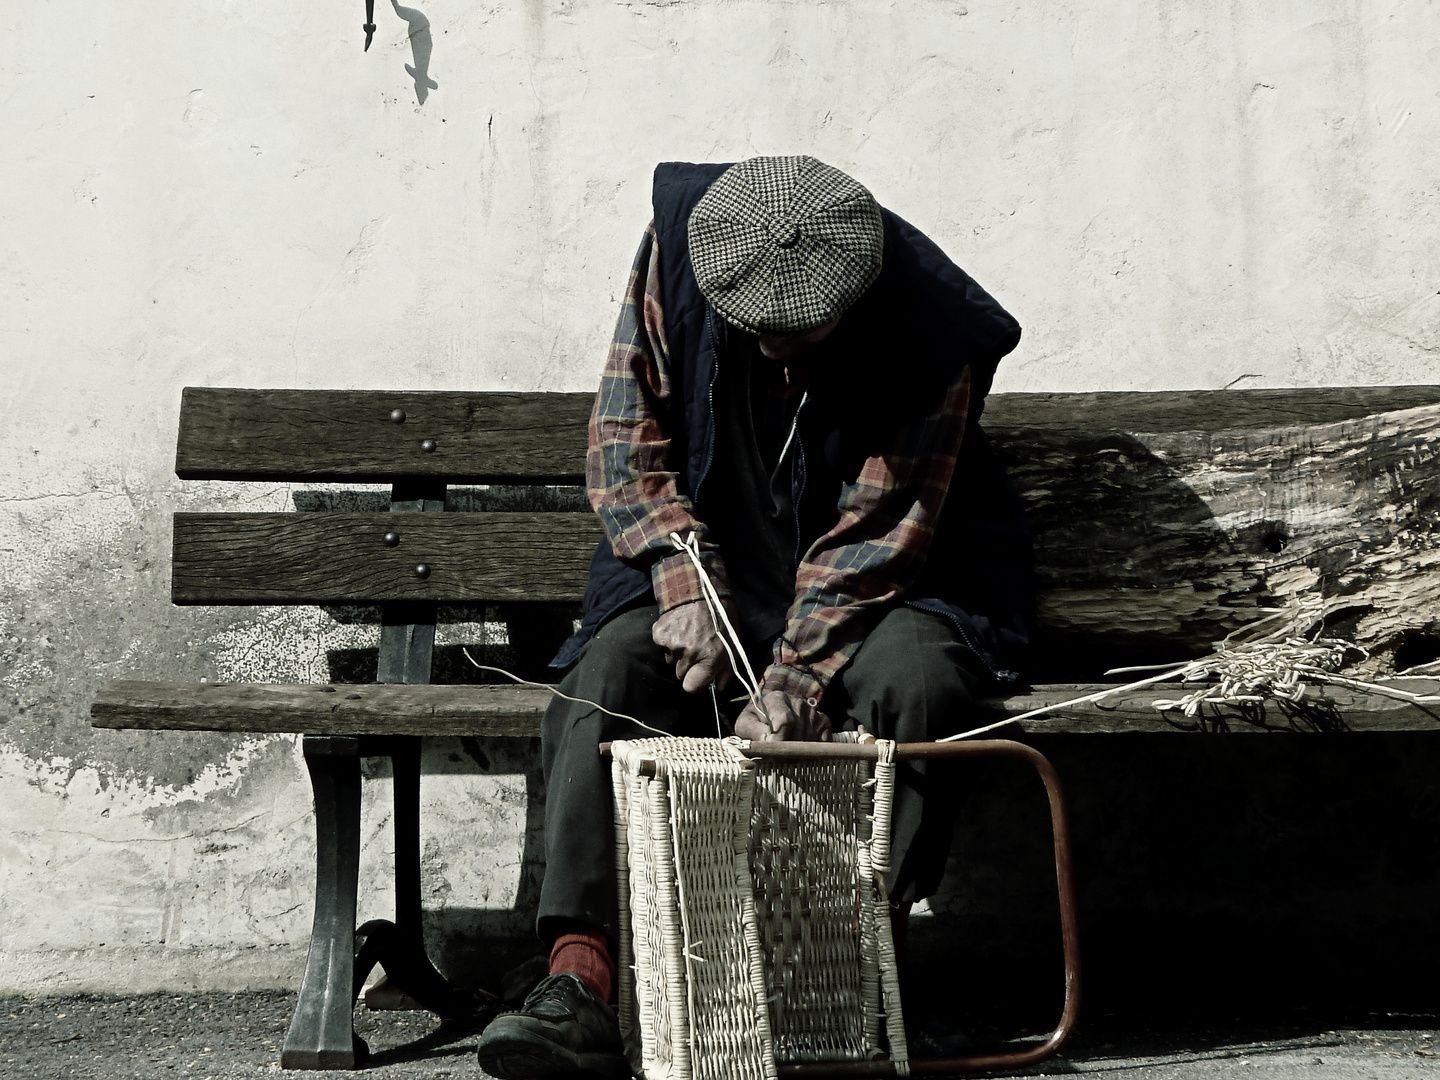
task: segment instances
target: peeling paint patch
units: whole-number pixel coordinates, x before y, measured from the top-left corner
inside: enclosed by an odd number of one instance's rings
[[[73,948],[218,950],[304,946],[313,902],[314,824],[298,742],[286,737],[254,737],[183,788],[155,788],[140,780],[103,784],[94,768],[73,769],[68,762],[38,763],[12,750],[0,751],[0,816],[8,826],[0,838],[0,952],[31,954]],[[538,875],[538,794],[531,751],[496,750],[496,775],[455,770],[466,763],[450,740],[427,746],[422,788],[423,877],[428,922],[443,939],[472,944],[485,935],[525,935],[533,915],[530,905]],[[393,917],[394,859],[392,788],[385,768],[364,783],[359,920]],[[285,984],[286,972],[274,971],[265,985]],[[290,952],[271,952],[277,963],[289,962]],[[218,971],[210,987],[227,985]]]

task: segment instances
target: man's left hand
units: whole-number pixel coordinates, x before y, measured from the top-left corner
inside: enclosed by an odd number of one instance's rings
[[[753,703],[746,706],[736,721],[735,732],[738,737],[754,742],[773,741],[829,741],[832,730],[831,720],[807,699],[779,691],[770,691],[762,693],[763,714]]]

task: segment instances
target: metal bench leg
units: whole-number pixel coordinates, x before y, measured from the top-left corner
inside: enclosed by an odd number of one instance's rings
[[[355,737],[305,736],[302,745],[314,792],[317,842],[315,916],[306,969],[299,997],[281,1055],[282,1069],[353,1069],[362,1063],[369,1052],[366,1044],[353,1032],[354,946],[360,840],[360,794],[359,740]]]
[[[395,737],[376,742],[374,752],[382,752],[391,757],[394,765],[395,921],[370,920],[356,931],[355,994],[376,963],[383,967],[387,982],[410,996],[428,1010],[446,1018],[457,1014],[458,999],[446,979],[435,969],[426,952],[423,936],[421,892],[420,805],[420,761],[421,745],[419,737]]]

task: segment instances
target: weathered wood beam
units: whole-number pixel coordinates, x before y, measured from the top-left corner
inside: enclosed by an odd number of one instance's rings
[[[539,722],[552,695],[541,688],[503,685],[423,685],[176,684],[124,681],[105,685],[91,707],[92,722],[95,727],[357,735],[539,736]],[[1096,704],[1082,705],[999,729],[993,737],[1014,737],[1020,734],[1174,733],[1198,730],[1196,722],[1152,708],[1156,698],[1179,696],[1180,686],[1159,686]],[[1329,689],[1311,696],[1310,705],[1329,703],[1350,732],[1440,731],[1440,709],[1347,690]],[[1025,693],[984,701],[982,713],[987,722],[1089,694],[1100,687],[1083,684],[1038,686]],[[1280,708],[1268,708],[1265,728],[1245,721],[1235,712],[1207,715],[1203,730],[1241,732],[1292,730]],[[1417,694],[1435,694],[1440,688],[1438,680],[1404,680],[1397,684]]]
[[[1076,426],[1063,426],[1051,413],[1043,424],[1018,426],[1032,405],[998,399],[991,434],[1025,504],[1036,541],[1041,623],[1050,649],[1108,653],[1117,663],[1194,657],[1268,607],[1305,595],[1323,595],[1340,609],[1330,626],[1375,653],[1371,669],[1386,671],[1396,649],[1410,636],[1440,631],[1440,387],[1170,395],[1069,395]],[[1329,395],[1307,403],[1303,395]]]
[[[420,476],[479,483],[583,481],[586,428],[594,397],[591,393],[521,393],[414,391],[259,390],[189,386],[183,390],[176,469],[181,479],[320,480],[388,483],[397,476]],[[984,426],[996,431],[1009,427],[1080,431],[1160,432],[1267,428],[1340,421],[1436,403],[1440,398],[1436,386],[1404,386],[1212,391],[1122,392],[1078,394],[995,394],[988,399]],[[434,450],[424,450],[425,439],[435,439]]]
[[[175,472],[183,479],[296,480],[390,483],[395,477],[423,477],[480,483],[577,483],[583,480],[587,424],[594,394],[293,390],[258,390],[188,387],[183,390]]]
[[[591,556],[602,531],[594,514],[533,512],[411,514],[363,513],[176,513],[173,536],[172,599],[177,604],[373,603],[380,601],[489,602],[571,602],[583,596]]]
[[[1369,416],[1440,403],[1440,385],[1257,389],[994,394],[988,397],[982,423],[990,431],[1007,428],[1160,433],[1182,431],[1260,430],[1361,419]]]
[[[97,727],[314,734],[539,736],[539,721],[552,695],[541,689],[516,685],[292,684],[175,684],[118,680],[103,687],[91,707],[92,725]]]

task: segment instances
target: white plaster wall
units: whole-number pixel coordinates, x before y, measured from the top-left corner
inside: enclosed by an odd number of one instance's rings
[[[85,714],[94,685],[106,677],[294,676],[355,632],[321,616],[179,610],[168,606],[168,516],[178,506],[288,506],[288,491],[261,487],[216,494],[171,476],[179,387],[189,385],[587,389],[595,379],[658,159],[726,160],[758,153],[810,152],[861,177],[886,204],[924,228],[1021,318],[1027,336],[999,376],[998,390],[1075,390],[1304,385],[1440,381],[1440,13],[1434,3],[1373,0],[959,3],[952,0],[414,0],[430,25],[432,90],[418,104],[407,21],[380,0],[375,45],[361,53],[361,0],[320,4],[269,0],[45,0],[0,11],[0,902],[0,989],[293,985],[308,931],[309,795],[292,741],[91,732]],[[433,905],[486,913],[516,933],[525,793],[502,756],[493,775],[427,777],[427,885]],[[367,820],[366,910],[383,914],[384,815]]]

